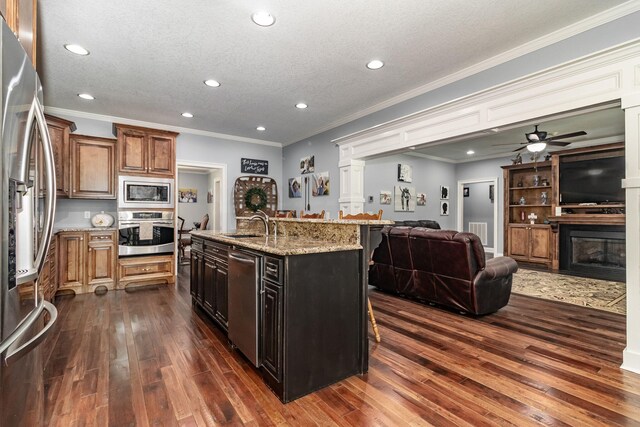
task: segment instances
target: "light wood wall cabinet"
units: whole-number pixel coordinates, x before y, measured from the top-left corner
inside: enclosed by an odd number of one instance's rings
[[[149,175],[163,177],[175,177],[175,146],[177,133],[146,128],[136,127],[119,124],[114,124],[114,133],[118,140],[118,169],[121,174],[132,175]]]
[[[70,139],[71,147],[71,198],[96,199],[115,199],[117,194],[116,173],[116,140],[82,135],[71,135]]]
[[[62,232],[58,234],[58,262],[59,268],[58,291],[72,291],[76,294],[94,292],[100,285],[108,289],[114,289],[116,280],[116,271],[118,257],[115,231],[82,231],[78,232]]]
[[[58,197],[70,197],[70,133],[75,131],[76,127],[75,123],[70,121],[49,115],[45,115],[48,129],[51,140],[53,151],[55,164],[56,186],[56,193]]]
[[[504,247],[507,255],[519,261],[544,264],[551,268],[553,250],[551,226],[547,223],[552,216],[553,194],[553,177],[550,161],[507,166],[503,166],[504,188]],[[530,214],[536,215],[532,225]]]
[[[35,69],[36,65],[37,31],[37,0],[0,0],[0,11],[4,17],[9,27],[17,37],[32,62]]]
[[[124,289],[130,286],[142,286],[162,284],[175,284],[174,267],[174,259],[173,255],[157,255],[155,256],[120,258],[118,264],[118,282],[117,289]]]

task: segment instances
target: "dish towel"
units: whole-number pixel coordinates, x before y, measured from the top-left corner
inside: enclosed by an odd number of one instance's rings
[[[139,232],[139,240],[152,240],[153,238],[153,223],[151,222],[142,222],[140,223]]]

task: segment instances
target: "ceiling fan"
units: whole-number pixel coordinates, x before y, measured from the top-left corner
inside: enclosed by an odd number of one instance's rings
[[[525,145],[512,151],[517,152],[526,148],[529,151],[534,153],[543,151],[547,145],[564,147],[570,144],[572,142],[558,141],[561,139],[565,139],[588,134],[584,131],[579,131],[560,135],[550,136],[548,138],[548,132],[538,130],[539,125],[535,125],[535,128],[533,132],[525,133],[526,141],[519,144]]]

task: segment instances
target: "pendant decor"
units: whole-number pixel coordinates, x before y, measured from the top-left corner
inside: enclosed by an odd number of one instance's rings
[[[272,178],[255,176],[241,176],[236,179],[234,187],[234,197],[235,213],[236,217],[244,217],[253,215],[259,208],[270,216],[274,216],[277,209],[278,195],[276,182]]]

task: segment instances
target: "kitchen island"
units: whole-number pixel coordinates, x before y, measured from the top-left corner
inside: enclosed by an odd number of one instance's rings
[[[312,229],[306,236],[302,228],[318,229],[320,223],[305,222],[301,226],[290,220],[285,224],[279,219],[270,219],[269,224],[272,233],[277,228],[278,234],[269,236],[258,235],[255,229],[247,227],[234,234],[224,234],[207,231],[192,231],[191,287],[192,301],[210,316],[228,335],[230,341],[261,371],[263,379],[283,402],[288,402],[353,375],[366,373],[368,369],[367,298],[366,272],[360,235],[362,224],[356,222],[336,224],[325,221],[326,232],[321,239]]]

